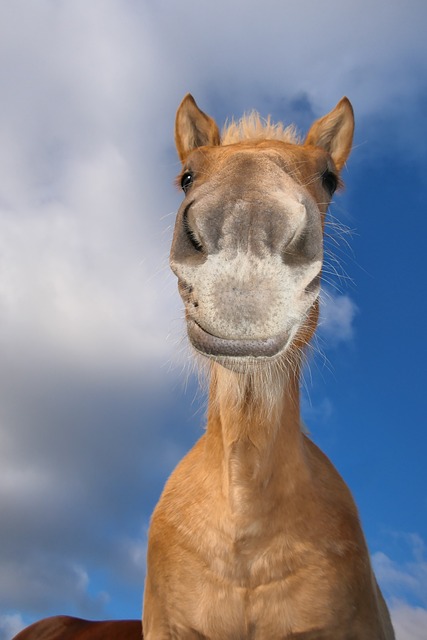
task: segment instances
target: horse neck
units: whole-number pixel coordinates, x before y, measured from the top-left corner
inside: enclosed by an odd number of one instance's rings
[[[307,475],[303,436],[301,431],[299,401],[299,365],[291,371],[276,373],[274,379],[266,380],[260,377],[234,373],[216,365],[213,370],[211,382],[206,439],[210,461],[221,474],[223,494],[229,501],[232,511],[254,508],[258,500],[260,509],[269,509],[269,499],[274,502],[275,494],[293,491],[300,477]]]

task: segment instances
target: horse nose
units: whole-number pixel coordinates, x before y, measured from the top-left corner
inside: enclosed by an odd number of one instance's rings
[[[283,256],[287,250],[297,252],[302,249],[303,241],[307,231],[307,210],[304,203],[293,199],[281,196],[277,198],[266,198],[262,201],[242,201],[236,205],[225,220],[222,231],[222,247],[252,253],[260,258],[266,254]]]

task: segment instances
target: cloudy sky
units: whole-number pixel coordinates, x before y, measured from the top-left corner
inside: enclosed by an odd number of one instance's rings
[[[170,471],[202,431],[205,401],[191,368],[176,285],[168,269],[168,252],[175,213],[181,197],[172,184],[179,167],[173,144],[174,111],[186,92],[191,91],[201,107],[219,122],[253,108],[307,130],[312,120],[329,111],[344,94],[353,102],[357,126],[353,152],[344,174],[346,189],[333,202],[329,216],[322,325],[304,379],[303,415],[312,435],[347,480],[358,504],[377,575],[391,608],[399,640],[422,640],[427,626],[427,525],[425,402],[426,365],[425,302],[426,211],[427,5],[423,0],[298,1],[272,0],[181,3],[170,0],[1,0],[0,13],[0,640],[8,640],[23,626],[47,615],[62,613],[92,618],[140,617],[149,516]]]

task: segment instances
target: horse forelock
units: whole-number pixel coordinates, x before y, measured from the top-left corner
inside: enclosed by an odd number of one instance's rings
[[[257,111],[252,111],[243,115],[241,119],[237,120],[232,120],[224,125],[221,136],[221,144],[225,145],[237,143],[246,140],[279,140],[286,143],[299,144],[301,140],[295,125],[291,125],[285,126],[282,122],[272,123],[270,116],[266,119],[262,118]]]

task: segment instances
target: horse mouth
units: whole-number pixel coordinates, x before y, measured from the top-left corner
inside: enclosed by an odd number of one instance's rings
[[[265,339],[228,339],[215,336],[204,329],[193,319],[187,317],[187,330],[190,341],[195,349],[202,354],[208,357],[215,358],[230,358],[237,359],[241,358],[250,359],[267,360],[275,357],[282,353],[286,348],[289,342],[290,335],[287,331]]]

